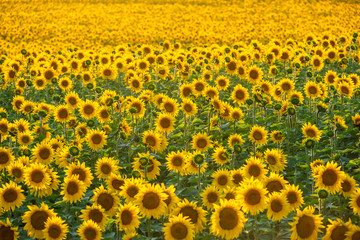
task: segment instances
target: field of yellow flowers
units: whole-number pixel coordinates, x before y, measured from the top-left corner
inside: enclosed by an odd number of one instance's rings
[[[222,239],[360,240],[360,54],[360,5],[359,1],[321,0],[141,0],[3,0],[0,7],[0,240],[27,239],[61,240],[66,239],[96,240],[163,239],[167,240]]]

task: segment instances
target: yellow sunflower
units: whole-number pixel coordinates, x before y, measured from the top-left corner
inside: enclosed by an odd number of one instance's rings
[[[5,149],[7,148],[0,147],[0,170],[4,169],[5,168],[9,165],[14,161],[14,157],[10,149]]]
[[[18,227],[13,227],[9,219],[7,217],[6,221],[1,221],[0,219],[0,230],[1,236],[4,236],[4,239],[7,240],[7,239],[12,240],[18,240],[18,234],[19,236]]]
[[[25,168],[24,164],[18,160],[19,161],[13,162],[7,166],[7,170],[11,177],[12,176],[15,180],[17,182],[22,182],[24,178]]]
[[[260,82],[262,79],[263,74],[262,70],[258,67],[257,66],[253,66],[249,68],[247,72],[247,79],[250,83],[254,84]]]
[[[197,106],[192,100],[188,99],[184,99],[181,101],[183,101],[181,105],[181,108],[183,112],[186,116],[191,116],[195,115],[198,111]]]
[[[61,193],[63,196],[63,200],[67,202],[73,203],[79,201],[81,201],[84,196],[86,191],[86,187],[84,183],[85,182],[80,181],[78,177],[73,175],[74,176],[65,177],[64,180]]]
[[[84,182],[86,188],[90,186],[94,177],[93,176],[91,172],[90,168],[85,166],[85,162],[82,163],[78,162],[74,162],[76,163],[72,163],[66,167],[65,174],[70,177],[76,175],[80,181]]]
[[[125,230],[126,232],[133,231],[134,231],[139,227],[140,223],[139,218],[140,220],[140,215],[139,217],[140,212],[139,208],[131,203],[126,203],[123,205],[119,204],[119,208],[117,214],[116,213],[117,218],[117,222],[120,230]]]
[[[103,185],[102,185],[94,190],[94,195],[90,200],[99,205],[105,210],[105,214],[106,214],[110,217],[114,216],[116,212],[118,206],[120,202],[119,197],[115,194],[109,190],[105,189]]]
[[[33,156],[32,160],[35,162],[38,162],[44,164],[49,164],[52,162],[54,155],[55,157],[54,151],[50,144],[49,145],[47,141],[42,141],[42,142],[36,145],[33,151]]]
[[[175,117],[177,116],[178,112],[178,105],[177,100],[169,97],[165,97],[162,101],[161,105],[161,109],[166,113],[167,113]]]
[[[360,239],[360,227],[355,225],[351,224],[349,231],[348,230],[345,234],[346,237],[345,240],[356,240]]]
[[[95,151],[99,149],[102,149],[107,142],[106,137],[107,139],[105,132],[98,130],[92,130],[91,128],[87,134],[87,142],[90,148]]]
[[[162,140],[160,135],[158,132],[150,130],[148,130],[143,132],[143,136],[142,140],[146,147],[150,148],[153,152],[160,152],[161,148],[161,140]]]
[[[221,192],[219,188],[213,185],[209,185],[202,191],[200,195],[202,199],[202,205],[206,206],[207,209],[210,210],[214,209],[214,207],[220,199],[221,195]]]
[[[287,161],[284,154],[283,154],[281,149],[266,149],[266,151],[264,153],[264,159],[265,163],[267,163],[269,170],[275,172],[279,172],[284,170],[286,166]]]
[[[299,189],[299,186],[295,185],[288,185],[290,184],[286,185],[284,190],[283,190],[287,200],[290,205],[290,206],[292,209],[293,210],[300,208],[304,203],[303,197],[302,195],[303,193],[301,189]]]
[[[66,92],[70,91],[73,87],[73,83],[71,79],[67,77],[62,77],[64,78],[60,78],[58,82],[58,85],[61,90]]]
[[[125,182],[119,195],[126,199],[124,200],[127,202],[131,202],[135,201],[136,198],[135,198],[138,193],[139,193],[141,185],[143,184],[143,181],[137,178],[128,178],[124,180],[126,181]]]
[[[212,146],[212,141],[211,141],[209,136],[205,133],[200,133],[200,132],[193,136],[192,141],[192,148],[198,151],[205,151]]]
[[[319,215],[314,215],[315,208],[311,206],[308,206],[302,211],[298,209],[297,212],[297,216],[295,217],[295,221],[289,224],[292,226],[291,231],[292,232],[291,236],[291,240],[308,240],[317,239],[318,233],[323,226],[321,222],[323,218]]]
[[[53,210],[48,207],[49,206],[42,202],[40,207],[36,206],[37,205],[28,206],[29,211],[26,211],[22,217],[23,223],[25,224],[24,228],[27,232],[28,236],[35,238],[42,239],[46,236],[43,230],[45,229],[45,224],[48,219],[52,217],[56,216]]]
[[[320,189],[324,189],[328,191],[332,194],[334,194],[339,191],[341,190],[341,184],[343,180],[344,174],[345,173],[340,170],[341,166],[338,166],[338,164],[333,162],[327,162],[325,166],[320,166],[318,172],[317,170],[317,175],[314,176],[315,180],[315,186]]]
[[[231,176],[228,170],[224,169],[218,169],[218,170],[211,175],[211,176],[213,179],[213,180],[212,184],[219,188],[220,189],[224,189],[228,187],[231,187],[233,183],[231,180]]]
[[[102,238],[101,230],[100,226],[93,221],[91,220],[86,220],[88,221],[84,221],[79,227],[77,232],[80,237],[81,240],[101,240]]]
[[[20,133],[17,135],[17,139],[20,145],[27,146],[28,146],[32,143],[34,139],[32,135],[32,132],[28,131]]]
[[[302,128],[302,132],[306,138],[311,138],[317,140],[315,141],[319,141],[321,137],[321,131],[315,126],[317,125],[313,125],[309,122],[305,124],[304,124]]]
[[[105,212],[104,208],[97,204],[94,204],[90,206],[86,206],[86,208],[82,210],[81,209],[81,213],[80,218],[84,221],[91,220],[98,224],[101,229],[104,229],[106,225],[108,220],[108,216],[105,213]]]
[[[231,134],[228,139],[228,143],[229,147],[233,149],[235,145],[239,145],[240,146],[244,143],[246,142],[243,140],[241,135],[234,133],[235,134]]]
[[[211,216],[210,221],[211,221],[210,232],[218,236],[227,240],[238,238],[243,229],[247,219],[244,214],[240,209],[238,205],[235,200],[220,200],[220,204],[215,206],[215,209]]]
[[[195,233],[199,233],[203,231],[205,227],[203,226],[205,225],[207,221],[205,215],[206,217],[206,212],[202,207],[198,206],[196,202],[190,202],[186,199],[184,199],[184,200],[180,202],[171,214],[177,216],[181,214],[185,217],[189,218],[191,223],[195,226]]]
[[[97,178],[106,179],[112,174],[118,174],[119,172],[119,161],[111,157],[103,157],[99,159],[98,159],[96,163],[95,170],[95,174],[99,177]]]
[[[353,177],[348,174],[345,173],[342,180],[343,180],[341,184],[341,192],[345,198],[347,198],[353,194],[355,190],[358,186],[358,185]]]
[[[216,87],[220,90],[224,90],[224,91],[228,88],[229,84],[229,80],[226,76],[222,75],[221,75],[217,77],[215,81],[216,85]]]
[[[249,136],[250,141],[258,145],[263,145],[267,144],[267,136],[268,132],[269,131],[265,130],[265,127],[261,127],[257,125],[255,125],[251,128]]]
[[[309,81],[305,84],[304,88],[305,92],[305,95],[309,98],[313,98],[311,99],[319,97],[321,93],[321,88],[320,90],[319,84],[318,86],[315,82],[311,81]]]
[[[185,167],[186,163],[188,160],[187,155],[180,151],[175,152],[173,151],[169,153],[168,153],[166,157],[167,163],[166,161],[166,166],[169,171],[174,171],[179,172],[180,175],[184,175],[185,173]]]
[[[134,116],[134,118],[140,118],[144,116],[145,112],[145,106],[144,102],[140,99],[136,98],[133,99],[132,98],[127,107],[127,111],[128,110],[130,114]],[[135,110],[134,113],[130,111]]]
[[[232,182],[233,182],[235,186],[239,186],[241,183],[242,185],[242,183],[245,178],[245,176],[243,172],[242,168],[237,168],[239,169],[232,169],[230,173],[232,178]]]
[[[72,115],[72,111],[69,109],[68,105],[60,105],[58,106],[57,106],[54,112],[55,120],[61,123],[65,123],[70,119]]]
[[[160,113],[156,120],[156,129],[160,132],[164,132],[168,134],[172,131],[174,130],[175,119],[172,115],[165,113]]]
[[[268,192],[267,192],[266,188],[264,188],[262,183],[259,180],[252,178],[245,180],[238,190],[238,192],[236,196],[238,200],[242,207],[243,211],[247,213],[250,212],[251,215],[255,215],[260,212],[264,211],[267,207],[268,199],[266,196]]]
[[[93,118],[97,116],[99,106],[97,102],[93,101],[87,99],[86,101],[82,101],[79,106],[79,111],[81,115],[84,119],[89,119]]]
[[[337,86],[337,90],[339,94],[346,97],[350,99],[353,95],[354,89],[354,85],[351,83],[349,83],[344,81],[340,83]]]
[[[215,162],[216,163],[222,166],[223,165],[227,163],[230,160],[229,155],[225,148],[221,146],[215,148],[214,153],[213,151],[212,157]]]
[[[135,196],[136,199],[134,203],[138,206],[142,215],[149,219],[152,218],[159,219],[161,216],[166,214],[167,204],[164,202],[167,198],[167,194],[163,193],[161,188],[157,185],[148,184],[146,185],[141,187],[139,193]]]
[[[351,229],[351,225],[353,225],[349,222],[344,223],[341,219],[337,219],[336,221],[329,219],[330,223],[326,228],[326,233],[324,237],[321,239],[326,240],[345,239],[346,237],[346,233]]]
[[[286,94],[289,93],[294,90],[295,86],[295,83],[289,79],[285,78],[286,79],[283,79],[277,84],[280,88],[281,91]]]
[[[350,197],[350,203],[349,201],[350,206],[353,210],[354,213],[360,215],[360,190],[358,187]]]
[[[9,183],[5,183],[1,189],[0,187],[0,204],[5,211],[12,210],[16,209],[14,208],[16,207],[20,207],[23,203],[25,199],[25,195],[22,193],[23,191],[20,186],[19,186],[15,183],[11,181]]]
[[[111,174],[107,179],[107,185],[111,190],[115,192],[120,193],[125,183],[125,179],[118,174]]]
[[[145,153],[138,153],[139,158],[134,158],[133,166],[133,170],[140,171],[142,177],[145,178],[145,165],[146,167],[146,177],[147,179],[152,180],[156,179],[159,174],[160,176],[160,170],[159,166],[162,164],[157,160],[156,160],[154,156],[150,155],[150,152]]]
[[[25,182],[27,186],[34,189],[35,190],[45,189],[49,187],[50,183],[50,177],[46,169],[47,169],[46,165],[39,163],[34,163],[25,169],[24,178]]]
[[[260,180],[264,178],[268,171],[265,167],[265,166],[259,158],[255,157],[249,157],[251,158],[247,159],[245,164],[242,169],[242,173],[243,173],[245,177],[249,179],[252,178]]]
[[[45,239],[50,240],[61,240],[66,239],[68,231],[68,226],[64,220],[57,216],[53,216],[53,217],[48,218],[46,222],[45,223],[45,229],[43,230]]]
[[[277,192],[281,192],[285,187],[288,183],[282,176],[276,173],[271,172],[269,177],[266,177],[263,181],[264,187],[268,190],[269,194],[271,194]]]
[[[194,238],[194,226],[195,225],[191,224],[191,220],[187,217],[186,218],[181,214],[177,215],[179,216],[173,216],[169,218],[169,222],[164,224],[165,227],[163,229],[165,240],[190,240]]]
[[[267,215],[268,219],[272,218],[272,221],[281,221],[282,219],[287,217],[291,210],[290,204],[287,202],[286,197],[284,193],[277,192],[273,192],[275,193],[269,195],[269,200],[267,210]]]

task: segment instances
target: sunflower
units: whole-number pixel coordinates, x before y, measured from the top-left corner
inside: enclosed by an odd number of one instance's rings
[[[243,212],[239,208],[235,200],[220,200],[220,204],[215,206],[215,209],[211,216],[210,221],[211,221],[210,232],[218,236],[227,240],[231,239],[238,238],[244,227],[244,225],[247,220]]]
[[[279,89],[284,93],[289,93],[294,90],[295,86],[294,82],[289,79],[285,78],[286,79],[282,79],[277,85],[281,88]]]
[[[179,203],[172,213],[172,215],[178,216],[181,214],[185,217],[189,218],[191,223],[195,226],[195,233],[199,233],[203,231],[207,220],[206,221],[205,215],[206,217],[206,211],[201,207],[197,206],[197,202],[190,202],[186,199],[185,199]]]
[[[53,217],[48,218],[45,224],[45,229],[43,230],[45,239],[50,240],[59,240],[66,239],[66,236],[68,232],[68,226],[64,220],[57,216],[53,216]]]
[[[341,166],[338,166],[337,163],[331,162],[327,162],[325,166],[320,166],[315,177],[315,186],[320,189],[324,189],[328,191],[332,194],[335,194],[336,192],[341,190],[341,184],[343,180],[342,180],[344,176],[344,172],[340,171]]]
[[[135,98],[131,100],[128,105],[127,108],[130,114],[134,116],[134,118],[140,118],[144,116],[145,112],[145,106],[144,102],[140,99]],[[131,109],[135,109],[136,111],[134,113],[130,112]]]
[[[302,93],[296,90],[294,90],[290,92],[289,95],[289,99],[292,103],[296,97],[297,101],[298,99],[298,104],[295,103],[297,102],[294,102],[294,105],[299,105],[303,104],[304,98]]]
[[[43,77],[36,77],[35,80],[33,80],[34,85],[35,89],[39,91],[45,89],[48,83]]]
[[[189,218],[185,218],[182,214],[177,215],[179,216],[172,216],[169,218],[169,222],[164,224],[163,233],[164,231],[165,240],[190,240],[194,238],[194,226]]]
[[[200,195],[202,199],[202,204],[209,210],[215,209],[214,208],[214,207],[220,199],[221,193],[220,189],[214,185],[209,185],[204,189]]]
[[[4,169],[5,168],[14,161],[14,157],[10,149],[5,149],[7,148],[0,147],[0,170]]]
[[[50,184],[50,177],[46,169],[47,169],[46,165],[39,163],[33,163],[33,164],[25,169],[24,178],[25,182],[27,186],[36,190],[39,190],[48,188]]]
[[[230,171],[231,179],[231,181],[235,184],[233,185],[237,186],[241,185],[243,181],[245,178],[242,168],[237,168],[239,169],[234,169]]]
[[[114,67],[110,66],[103,66],[103,67],[99,69],[99,74],[103,79],[107,79],[112,80],[116,79],[118,74],[117,73],[117,72]]]
[[[258,145],[263,145],[267,144],[267,136],[268,132],[269,131],[265,130],[265,127],[261,127],[257,125],[255,125],[251,128],[250,132],[249,137],[252,142]]]
[[[280,221],[290,213],[291,209],[290,204],[287,202],[286,197],[283,193],[277,192],[273,193],[269,195],[269,200],[267,208],[267,215],[268,219],[272,218],[272,221]]]
[[[207,86],[204,91],[204,96],[208,99],[212,99],[217,98],[219,97],[219,93],[217,89],[217,88],[211,86]]]
[[[348,77],[350,79],[351,79],[352,84],[354,88],[354,89],[358,87],[359,87],[360,83],[360,79],[359,75],[358,75],[354,73],[353,74],[349,74]]]
[[[1,142],[6,139],[7,136],[9,132],[9,123],[7,119],[6,118],[2,118],[1,120],[0,118],[0,135],[1,137],[0,142]]]
[[[22,182],[24,178],[25,168],[24,164],[22,163],[18,160],[18,161],[15,162],[15,161],[11,163],[11,164],[7,166],[7,170],[11,177],[12,176],[15,180],[17,182]]]
[[[195,115],[198,111],[197,106],[192,100],[188,99],[184,99],[181,101],[183,101],[181,105],[181,108],[183,112],[186,116],[191,116]]]
[[[164,202],[167,198],[167,194],[163,193],[161,189],[158,185],[147,184],[147,185],[141,187],[139,193],[135,196],[136,199],[134,203],[138,206],[142,215],[149,219],[152,218],[159,219],[161,216],[166,214],[166,203]]]
[[[337,51],[333,48],[329,48],[326,52],[325,54],[325,58],[326,56],[330,61],[331,62],[335,61],[338,57],[338,55]]]
[[[346,234],[351,228],[351,224],[350,222],[344,223],[341,219],[337,219],[336,221],[329,219],[330,223],[326,228],[326,233],[324,237],[321,239],[326,240],[344,239],[346,238]]]
[[[168,97],[165,97],[162,101],[161,108],[164,112],[169,114],[175,117],[177,116],[178,112],[178,104],[176,100]]]
[[[233,149],[235,145],[237,145],[241,146],[245,141],[243,140],[241,135],[234,133],[236,134],[231,134],[228,139],[228,143],[229,147]]]
[[[308,98],[316,98],[320,96],[321,88],[320,90],[319,84],[318,86],[315,82],[311,81],[308,81],[305,85],[304,87],[305,93]]]
[[[101,229],[104,229],[107,223],[108,217],[105,213],[105,210],[101,206],[97,204],[94,204],[90,206],[86,206],[86,209],[81,210],[81,213],[80,218],[84,221],[91,220],[98,224]]]
[[[264,186],[268,191],[269,195],[270,194],[277,192],[281,192],[285,187],[288,183],[281,175],[272,172],[269,177],[266,177],[263,181]]]
[[[193,85],[194,84],[189,83],[187,84],[185,84],[181,85],[180,90],[180,97],[183,99],[188,97],[194,94],[195,94],[195,89]]]
[[[22,217],[23,223],[25,224],[24,229],[28,232],[27,235],[34,238],[43,239],[45,236],[44,230],[46,225],[45,224],[48,219],[52,217],[56,216],[53,210],[48,207],[49,206],[42,202],[40,207],[36,206],[37,205],[27,206],[29,210],[30,211],[26,211]]]
[[[11,183],[7,183],[1,188],[0,189],[0,203],[3,209],[6,211],[15,209],[15,207],[20,207],[23,203],[25,199],[25,197],[23,193],[22,194],[23,191],[20,186],[19,186],[15,183],[11,181],[9,182]]]
[[[339,94],[346,97],[350,99],[353,95],[353,91],[354,87],[352,83],[348,83],[344,81],[340,83],[339,83],[337,87],[337,90]]]
[[[297,216],[295,217],[295,221],[289,224],[293,227],[291,229],[292,233],[291,236],[291,240],[295,240],[297,239],[301,240],[310,239],[317,239],[318,232],[320,232],[319,228],[323,228],[323,226],[321,222],[323,218],[319,215],[314,215],[315,208],[311,206],[308,206],[302,211],[298,209],[297,212]]]
[[[232,75],[236,72],[238,65],[237,61],[235,60],[230,60],[230,61],[226,63],[225,68],[227,74]]]
[[[90,186],[93,179],[93,176],[91,172],[90,168],[86,167],[84,161],[83,163],[77,162],[68,165],[65,171],[66,176],[70,177],[73,176],[77,176],[79,180],[83,182],[84,183],[86,188]]]
[[[281,149],[266,149],[265,153],[264,154],[264,160],[268,165],[269,170],[275,172],[283,171],[285,169],[287,161],[284,156]]]
[[[230,113],[231,121],[239,121],[244,115],[241,109],[240,108],[234,107],[235,108],[231,108]]]
[[[142,140],[146,147],[150,148],[152,151],[156,152],[160,151],[161,145],[161,138],[159,133],[151,130],[150,130],[143,132],[143,136]]]
[[[166,157],[167,163],[166,161],[166,166],[169,171],[173,171],[177,172],[181,175],[184,175],[185,173],[185,167],[187,160],[188,160],[186,155],[183,152],[179,151],[175,152],[173,151],[169,153],[168,153]]]
[[[68,105],[60,105],[58,106],[57,106],[54,112],[55,120],[61,123],[66,123],[70,118],[72,114],[72,112],[69,108]]]
[[[66,92],[70,91],[73,87],[73,83],[71,79],[67,77],[62,77],[64,78],[60,78],[58,82],[58,85],[61,90]]]
[[[67,202],[73,203],[79,201],[81,201],[84,196],[86,191],[86,187],[84,183],[85,182],[80,181],[78,177],[73,175],[73,176],[66,177],[64,178],[64,182],[62,186],[62,190],[61,193],[63,196],[63,200]]]
[[[98,159],[96,163],[95,169],[95,173],[98,177],[99,178],[104,179],[108,178],[111,174],[118,174],[119,172],[119,161],[111,157],[103,157],[99,159]]]
[[[107,181],[107,186],[113,191],[119,193],[121,192],[122,188],[123,187],[125,183],[125,179],[123,178],[118,174],[112,174],[107,178],[106,183]]]
[[[110,217],[114,216],[116,212],[116,210],[120,202],[119,197],[114,193],[109,190],[105,189],[103,185],[102,185],[94,190],[94,195],[91,199],[91,201],[92,201],[104,208],[106,214]]]
[[[160,132],[164,132],[168,134],[172,131],[174,130],[174,128],[175,120],[173,116],[167,113],[160,113],[156,120],[156,129]]]
[[[330,85],[334,85],[337,81],[337,72],[330,70],[328,70],[325,75],[324,80],[325,78],[325,83],[330,86]]]
[[[87,134],[87,142],[90,148],[95,151],[99,149],[102,149],[107,143],[106,137],[107,139],[107,137],[104,131],[97,130],[93,130],[91,129]]]
[[[289,204],[293,211],[294,210],[300,208],[304,203],[304,202],[301,189],[299,189],[299,186],[295,185],[288,185],[290,184],[286,185],[284,190],[283,191]]]
[[[101,230],[100,226],[93,221],[91,220],[86,220],[88,221],[84,221],[79,227],[77,232],[80,237],[81,240],[101,240],[102,238]]]
[[[145,178],[145,165],[146,167],[146,177],[147,179],[152,180],[156,179],[159,174],[160,176],[160,170],[159,166],[162,164],[157,160],[156,160],[154,156],[150,155],[149,151],[146,153],[138,153],[139,158],[134,158],[133,166],[133,170],[140,171],[142,177]]]
[[[341,192],[345,198],[347,198],[353,194],[357,187],[357,184],[354,178],[351,176],[347,174],[344,174],[341,185]]]
[[[205,161],[201,164],[196,164],[195,162],[196,158],[201,158],[199,159],[203,160],[205,159],[205,155],[200,152],[195,151],[194,153],[188,153],[188,159],[189,159],[186,163],[185,170],[186,174],[194,174],[198,175],[200,170],[200,173],[204,173],[205,172],[207,167],[207,163]]]
[[[18,240],[18,235],[19,235],[18,231],[18,227],[13,227],[9,219],[7,218],[5,222],[0,220],[0,234],[3,238],[5,240],[9,239],[10,240]]]
[[[225,164],[230,160],[229,155],[225,148],[221,146],[216,148],[215,147],[214,153],[213,151],[212,157],[215,162],[216,163],[221,165],[221,166]]]
[[[129,83],[130,89],[136,93],[138,93],[142,91],[143,87],[143,82],[138,76],[134,76],[129,79]]]
[[[127,202],[132,202],[134,201],[137,194],[139,193],[141,185],[143,184],[142,180],[134,178],[130,178],[126,179],[121,191],[119,195],[126,199],[124,200]]]
[[[54,151],[50,144],[47,143],[47,141],[42,141],[42,142],[36,145],[33,151],[33,156],[32,160],[35,162],[38,162],[44,164],[49,164],[52,162],[54,155]]]
[[[140,223],[139,218],[140,218],[139,214],[140,212],[139,208],[131,203],[126,203],[123,205],[120,204],[119,209],[116,215],[117,217],[117,221],[120,230],[124,230],[127,232],[134,231],[139,227]]]
[[[205,81],[201,79],[198,79],[193,81],[193,85],[198,96],[203,94],[207,86],[207,85],[206,81]]]
[[[27,100],[25,100],[23,104],[21,106],[21,112],[25,115],[27,115],[33,112],[35,108],[35,103]]]
[[[265,166],[259,158],[255,157],[249,157],[251,158],[247,159],[245,164],[242,169],[242,171],[245,177],[249,179],[252,177],[252,178],[261,180],[262,179],[264,178],[268,171],[265,167]]]
[[[262,70],[258,67],[257,66],[253,66],[249,68],[247,72],[247,79],[249,82],[250,83],[254,84],[260,82],[262,79],[263,74]]]
[[[205,133],[200,133],[200,132],[193,136],[192,141],[192,149],[194,149],[198,151],[205,151],[209,148],[212,147],[212,142],[209,136]]]
[[[317,125],[313,125],[309,122],[305,124],[304,124],[302,128],[302,132],[306,138],[310,138],[315,139],[318,143],[321,137],[321,131],[315,126]]]
[[[97,102],[86,99],[88,100],[84,101],[83,101],[80,103],[79,110],[80,113],[83,118],[88,120],[89,119],[93,118],[96,116],[97,116],[99,106]]]
[[[217,77],[215,81],[216,85],[216,87],[220,90],[224,90],[224,91],[228,88],[229,84],[229,80],[226,76],[222,75],[221,75]]]
[[[350,228],[345,234],[346,237],[345,240],[356,240],[360,239],[360,227],[352,224],[351,223]]]
[[[245,180],[238,190],[238,192],[236,196],[239,203],[242,207],[243,211],[247,212],[246,213],[250,212],[251,215],[255,215],[260,212],[261,212],[266,209],[268,201],[268,199],[266,196],[268,192],[267,192],[266,188],[264,188],[262,183],[259,180],[252,178]]]
[[[211,177],[215,180],[213,180],[212,184],[220,189],[224,189],[228,187],[231,187],[233,183],[231,180],[231,176],[228,170],[224,169],[218,169],[218,170],[211,175]]]
[[[15,95],[12,101],[12,109],[17,112],[19,113],[21,111],[21,107],[25,101],[25,98],[23,96],[19,95],[16,96]]]
[[[314,70],[319,71],[322,69],[323,69],[324,65],[323,60],[320,56],[316,55],[314,55],[311,59],[311,63],[314,69]]]

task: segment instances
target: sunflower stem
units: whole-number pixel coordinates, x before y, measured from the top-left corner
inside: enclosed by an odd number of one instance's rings
[[[151,240],[151,220],[149,219],[147,219],[147,223],[146,221],[147,227],[148,236]]]
[[[256,117],[256,100],[254,100],[253,107],[253,125],[255,125]]]
[[[199,195],[198,193],[199,199],[199,204],[201,201],[200,193],[201,191],[201,164],[199,164],[198,167],[198,176],[199,174],[198,179],[198,189]]]

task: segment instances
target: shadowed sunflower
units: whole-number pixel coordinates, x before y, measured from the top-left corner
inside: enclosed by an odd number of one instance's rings
[[[210,232],[218,236],[227,240],[238,238],[244,227],[244,225],[247,220],[244,214],[240,209],[238,205],[235,200],[220,200],[220,204],[215,206],[215,209],[211,216],[210,221],[211,221]]]
[[[360,239],[360,227],[352,224],[351,223],[349,231],[346,232],[345,236],[346,236],[345,240],[356,240]]]
[[[298,209],[297,212],[297,216],[295,217],[295,221],[289,224],[292,226],[291,231],[292,232],[291,236],[291,240],[304,240],[317,239],[318,232],[320,232],[320,228],[324,228],[321,222],[323,218],[319,215],[314,215],[315,208],[311,207],[313,206],[308,206],[302,211]]]
[[[240,169],[235,169],[231,170],[231,174],[230,172],[232,178],[232,182],[233,182],[235,186],[239,186],[243,181],[245,178],[245,176],[243,172],[242,168],[238,168]]]
[[[229,147],[234,148],[234,145],[238,145],[241,146],[245,141],[243,140],[241,135],[234,133],[236,134],[231,134],[228,139],[228,143]]]
[[[160,176],[160,168],[158,167],[162,164],[157,160],[156,160],[154,156],[150,155],[149,151],[146,153],[138,153],[139,158],[134,158],[133,166],[133,170],[140,171],[142,179],[143,178],[145,178],[145,166],[146,168],[146,178],[150,180],[152,180],[156,179],[159,174]]]
[[[24,230],[28,231],[28,236],[40,239],[43,239],[45,236],[44,232],[45,226],[46,221],[50,218],[55,216],[55,214],[53,210],[48,207],[49,206],[42,202],[40,207],[39,207],[35,205],[31,206],[28,206],[29,210],[30,211],[26,211],[22,217],[23,221],[24,224],[25,222]]]
[[[120,204],[119,209],[116,216],[117,216],[117,221],[119,225],[119,229],[121,230],[125,230],[127,232],[132,231],[136,231],[136,228],[138,228],[140,224],[139,218],[140,218],[139,214],[140,212],[139,208],[131,203],[127,203],[123,205]]]
[[[175,193],[176,189],[173,184],[167,187],[166,188],[164,183],[161,183],[161,189],[163,193],[165,193],[167,197],[164,201],[167,206],[167,212],[170,213],[173,211],[173,210],[177,205],[180,200],[178,196]]]
[[[107,178],[107,186],[112,190],[115,192],[120,193],[125,183],[125,179],[123,178],[118,174],[111,174],[110,177]]]
[[[134,118],[140,118],[144,116],[145,112],[145,105],[143,101],[137,98],[135,98],[131,100],[127,107],[127,111],[128,110],[130,114],[134,116]],[[131,109],[135,109],[136,110],[135,113],[131,113],[130,111]]]
[[[93,221],[91,220],[86,220],[88,221],[84,221],[79,227],[77,232],[80,237],[81,240],[101,240],[102,238],[101,230],[100,226]]]
[[[18,160],[19,161],[13,162],[7,166],[7,170],[11,177],[12,176],[15,180],[17,182],[22,182],[24,178],[25,168],[24,164],[22,163]]]
[[[68,226],[65,221],[60,218],[61,217],[54,216],[49,218],[48,218],[45,224],[45,229],[43,230],[45,239],[50,240],[61,240],[66,239],[66,236],[68,232]]]
[[[212,153],[212,157],[215,162],[216,163],[221,165],[221,166],[225,164],[230,160],[229,155],[225,148],[221,146],[220,146],[215,149],[213,155]]]
[[[16,207],[20,207],[23,203],[25,199],[25,197],[23,193],[22,194],[23,191],[20,186],[19,186],[15,183],[11,181],[9,182],[11,183],[7,183],[1,188],[0,189],[0,204],[5,211],[11,210],[15,210]]]
[[[76,175],[80,181],[84,182],[86,188],[91,185],[91,183],[94,177],[93,176],[89,167],[86,167],[84,161],[83,163],[77,162],[75,163],[71,163],[71,164],[67,166],[67,168],[65,172],[66,176],[74,176]]]
[[[108,217],[105,213],[105,212],[104,208],[97,204],[93,204],[92,206],[86,206],[86,209],[81,210],[81,213],[80,218],[84,221],[91,220],[98,224],[100,228],[104,230],[105,227],[107,223]]]
[[[169,222],[164,224],[163,233],[164,231],[165,240],[190,240],[194,238],[194,225],[193,225],[188,217],[185,218],[182,214],[177,215],[179,216],[173,216],[169,218]]]
[[[285,187],[288,183],[282,176],[276,173],[271,172],[269,177],[267,177],[263,180],[264,186],[267,190],[268,190],[269,194],[276,192],[281,192]]]
[[[146,147],[150,148],[153,152],[160,152],[161,148],[161,138],[159,133],[151,130],[147,130],[149,131],[144,131],[142,140]]]
[[[161,216],[166,214],[166,208],[167,210],[166,203],[164,202],[167,198],[167,194],[164,193],[158,185],[154,185],[148,184],[145,186],[141,187],[139,192],[136,196],[135,204],[138,206],[142,215],[149,219],[152,218],[159,219]]]

